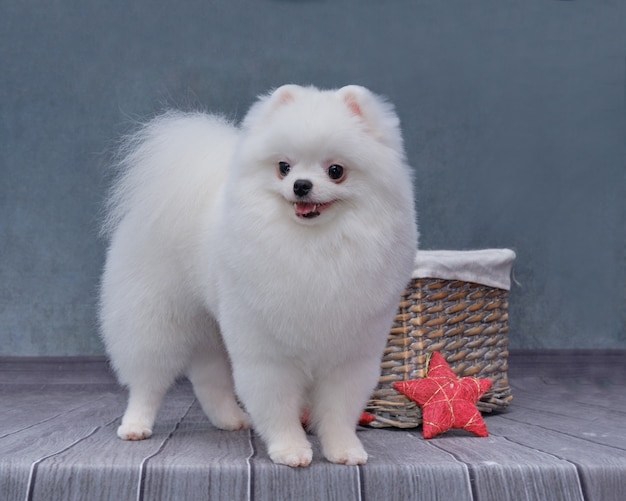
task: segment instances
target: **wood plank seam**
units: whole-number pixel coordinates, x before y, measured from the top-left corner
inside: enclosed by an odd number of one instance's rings
[[[0,440],[14,434],[16,434],[40,425],[47,422],[54,420],[62,416],[68,415],[86,405],[81,404],[47,418],[41,420],[37,422],[16,430],[0,435]],[[106,397],[101,396],[94,400],[96,403]]]
[[[476,501],[480,499],[480,496],[477,489],[478,487],[476,474],[472,464],[462,460],[455,454],[447,450],[440,447],[433,443],[431,445],[441,451],[449,454],[456,461],[464,466],[466,470],[467,474],[468,481],[470,488],[470,492],[472,500]]]
[[[257,453],[256,448],[254,442],[254,433],[251,427],[248,431],[248,443],[250,447],[250,454],[246,457],[247,477],[247,497],[248,501],[253,501],[254,497],[254,473],[253,460]]]
[[[143,501],[145,493],[145,481],[147,470],[147,463],[161,452],[177,430],[196,402],[195,398],[183,414],[178,420],[156,450],[156,451],[143,458],[139,466],[139,476],[137,490],[137,501]]]
[[[571,464],[575,467],[577,474],[580,489],[580,493],[583,500],[587,500],[592,499],[591,495],[585,481],[584,476],[582,469],[582,465],[578,462],[573,460],[562,457],[554,453],[551,453],[544,450],[540,450],[542,453],[550,455],[558,459],[566,462]],[[502,435],[498,435],[494,434],[494,436],[499,436],[508,440],[509,441],[521,446],[524,446],[524,444],[520,442],[514,440],[508,437],[503,437]],[[528,446],[525,446],[533,450],[539,450]]]
[[[507,415],[500,416],[505,419],[510,420],[522,424],[530,426],[534,426],[550,432],[555,433],[561,434],[566,436],[578,439],[591,443],[595,445],[599,445],[610,448],[626,452],[626,448],[621,447],[616,445],[607,444],[603,442],[595,441],[582,435],[579,435],[561,430],[556,429],[547,427],[539,424],[533,423],[529,423],[525,421],[519,420]]]
[[[365,493],[363,473],[363,469],[364,465],[357,465],[357,472],[358,490],[357,495],[358,493],[357,501],[363,501],[367,498],[365,498]]]
[[[581,465],[577,462],[558,455],[556,453],[550,452],[532,447],[517,441],[507,436],[492,433],[493,436],[497,436],[506,441],[510,442],[534,452],[540,452],[556,459],[567,463],[573,466],[576,471],[578,482],[578,488],[581,499],[586,500],[590,499],[589,495],[584,486],[584,478],[583,478]]]
[[[426,441],[429,445],[446,454],[453,458],[456,462],[462,465],[466,471],[466,479],[470,489],[470,494],[473,501],[476,501],[480,499],[477,489],[477,485],[475,472],[471,464],[462,460],[453,453],[447,450],[437,446],[437,444],[431,441]],[[418,440],[424,440],[422,436],[410,431],[409,435]]]
[[[28,501],[32,501],[33,497],[38,467],[42,462],[50,458],[63,453],[69,450],[76,445],[92,436],[101,429],[101,426],[97,426],[90,431],[90,432],[63,448],[50,454],[43,456],[32,463],[30,468],[25,499]]]

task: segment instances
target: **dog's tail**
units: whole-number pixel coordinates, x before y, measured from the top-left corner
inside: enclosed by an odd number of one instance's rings
[[[136,131],[123,138],[114,162],[115,178],[106,201],[101,228],[101,235],[108,238],[125,218],[134,212],[147,223],[164,215],[175,216],[208,191],[220,184],[227,171],[237,134],[235,126],[223,117],[199,112],[169,111],[139,126]]]

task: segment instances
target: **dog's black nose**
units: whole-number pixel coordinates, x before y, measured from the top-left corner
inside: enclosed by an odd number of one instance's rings
[[[304,197],[310,192],[313,187],[313,183],[306,179],[299,179],[294,182],[293,190],[296,196],[300,197]]]

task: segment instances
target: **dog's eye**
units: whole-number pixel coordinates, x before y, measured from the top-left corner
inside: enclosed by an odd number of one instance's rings
[[[327,171],[328,175],[332,180],[337,181],[341,180],[343,178],[344,174],[344,170],[343,166],[336,164],[334,164],[329,167]]]
[[[289,163],[282,161],[278,163],[278,167],[279,173],[282,177],[285,177],[290,171],[291,167]]]

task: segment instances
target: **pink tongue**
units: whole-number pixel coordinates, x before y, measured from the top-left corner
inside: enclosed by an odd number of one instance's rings
[[[296,204],[296,214],[299,215],[305,215],[310,213],[314,211],[315,204],[311,203],[299,202],[297,203]]]

